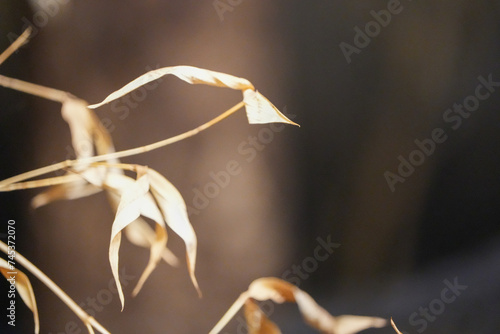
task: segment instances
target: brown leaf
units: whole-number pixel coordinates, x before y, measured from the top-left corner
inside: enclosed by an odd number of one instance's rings
[[[250,285],[248,291],[249,296],[254,299],[262,301],[267,300],[271,300],[277,303],[290,302],[295,302],[295,298],[294,293],[297,288],[296,286],[286,281],[277,278],[271,277],[267,277],[254,280]]]
[[[210,333],[211,334],[219,333],[242,305],[250,298],[262,301],[267,300],[271,300],[277,303],[290,302],[296,302],[305,321],[312,327],[323,333],[330,334],[353,334],[365,329],[373,327],[383,327],[387,325],[387,320],[381,318],[371,317],[346,315],[335,317],[331,315],[314,301],[312,297],[297,287],[281,279],[270,277],[256,279],[251,283],[248,290],[240,295],[238,299],[223,317]],[[249,328],[256,328],[255,323],[248,324]]]
[[[35,333],[38,334],[39,332],[39,319],[35,296],[32,286],[27,276],[23,272],[16,268],[10,265],[7,261],[0,257],[0,271],[6,279],[14,279],[16,289],[21,297],[23,301],[33,313],[35,328]]]
[[[383,327],[387,325],[387,320],[382,318],[361,316],[345,315],[335,317],[331,316],[328,312],[318,305],[310,295],[303,291],[297,288],[295,292],[295,296],[297,304],[306,322],[312,327],[317,329],[323,333],[334,334],[353,334],[365,329],[373,327]]]
[[[245,316],[247,324],[249,334],[281,334],[280,329],[276,325],[276,324],[269,320],[260,308],[252,299],[248,299],[245,303]]]

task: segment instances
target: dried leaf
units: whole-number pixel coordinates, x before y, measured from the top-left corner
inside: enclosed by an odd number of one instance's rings
[[[128,179],[121,178],[122,182],[116,188],[123,187],[123,191],[112,228],[109,255],[110,262],[122,305],[122,311],[124,304],[124,298],[118,274],[119,249],[121,241],[121,231],[126,227],[137,219],[141,214],[155,221],[159,227],[157,230],[157,237],[151,247],[150,260],[133,293],[137,294],[145,281],[156,265],[161,258],[161,254],[166,245],[167,239],[166,229],[163,223],[163,219],[150,194],[148,193],[149,189],[149,176],[146,174],[139,177],[138,180],[129,185],[122,185],[123,181]],[[116,174],[115,177],[120,174]]]
[[[253,300],[249,299],[245,303],[245,316],[247,324],[249,334],[281,334],[280,329],[276,325],[276,324],[269,320],[257,304]]]
[[[91,116],[90,111],[86,106],[85,101],[75,98],[70,98],[63,103],[61,111],[63,119],[69,124],[72,140],[72,145],[75,151],[77,158],[89,157],[94,155],[93,134],[93,129],[95,126],[94,120]]]
[[[35,333],[38,334],[39,332],[39,319],[35,296],[32,286],[27,276],[21,271],[17,269],[12,266],[4,259],[0,258],[0,271],[6,279],[14,279],[16,289],[21,297],[23,301],[33,313],[34,319],[35,329]]]
[[[61,112],[63,119],[69,124],[72,140],[72,145],[77,158],[92,157],[96,150],[99,155],[115,152],[115,150],[110,136],[93,111],[87,108],[87,103],[81,99],[73,98],[68,98],[63,103]],[[35,208],[45,205],[57,200],[72,200],[96,194],[102,190],[100,187],[94,187],[101,184],[107,173],[122,173],[120,169],[101,167],[88,168],[88,166],[81,166],[75,171],[80,173],[83,178],[78,180],[51,187],[34,197],[31,204]],[[113,163],[117,163],[118,159],[111,159],[106,162]],[[94,185],[90,185],[88,181],[93,181]],[[65,175],[71,175],[70,172]]]
[[[52,186],[45,191],[37,195],[32,199],[31,204],[34,209],[38,208],[45,205],[58,200],[71,200],[81,198],[95,194],[103,190],[89,183],[83,179],[78,180],[55,186]]]
[[[174,232],[182,238],[185,243],[188,269],[193,284],[201,298],[201,292],[195,276],[196,255],[197,247],[197,239],[193,228],[189,220],[185,203],[179,191],[167,180],[159,173],[152,169],[148,169],[147,174],[150,178],[151,192],[155,198],[167,224]]]
[[[250,124],[257,124],[277,122],[299,125],[290,120],[285,116],[268,100],[263,95],[256,91],[253,85],[246,79],[222,73],[190,66],[174,66],[157,69],[149,72],[137,78],[118,90],[112,93],[101,102],[97,104],[89,105],[88,108],[94,109],[120,98],[138,88],[150,82],[158,79],[166,75],[173,75],[186,82],[193,84],[203,84],[240,90],[243,92],[247,116]]]
[[[295,292],[295,296],[296,302],[305,320],[310,326],[319,330],[324,333],[333,334],[353,334],[365,329],[375,327],[383,327],[387,325],[387,320],[382,318],[350,315],[345,315],[334,317],[316,303],[312,297],[303,291],[297,288]]]
[[[128,240],[133,244],[137,246],[150,249],[156,237],[155,232],[148,223],[139,217],[133,223],[129,224],[125,230],[125,234]],[[177,257],[166,247],[162,251],[161,255],[162,259],[170,265],[175,267],[179,266],[179,261]]]
[[[118,90],[112,93],[101,102],[100,103],[87,106],[91,109],[94,109],[120,98],[138,88],[150,82],[158,79],[166,75],[173,75],[186,82],[193,84],[203,84],[220,87],[225,87],[239,90],[250,89],[254,89],[253,85],[248,80],[230,75],[222,73],[199,68],[191,66],[171,66],[150,71],[137,78]]]
[[[289,119],[284,115],[266,98],[260,93],[251,89],[248,89],[243,92],[244,97],[244,101],[246,108],[246,112],[248,120],[250,124],[263,124],[277,122],[290,124],[300,126],[294,122]]]
[[[291,302],[295,302],[295,298],[294,293],[297,288],[296,286],[286,281],[277,278],[271,277],[267,277],[254,280],[249,286],[248,293],[250,297],[260,301],[271,300],[277,303]]]
[[[271,277],[259,278],[251,283],[248,290],[242,294],[209,334],[215,334],[219,332],[242,305],[243,301],[250,298],[262,301],[267,300],[271,300],[277,303],[292,302],[296,302],[303,317],[309,325],[323,333],[330,334],[353,334],[365,329],[373,327],[383,327],[387,325],[387,320],[381,318],[345,315],[336,317],[331,315],[314,301],[312,297],[297,287],[283,280]],[[249,328],[255,327],[255,324],[249,324]]]

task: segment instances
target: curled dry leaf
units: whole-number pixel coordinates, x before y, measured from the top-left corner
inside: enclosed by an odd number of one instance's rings
[[[327,311],[317,304],[311,296],[297,287],[283,280],[277,278],[270,277],[266,278],[259,278],[251,283],[248,290],[242,294],[225,315],[214,328],[210,333],[212,334],[219,333],[235,313],[244,301],[251,299],[262,301],[267,300],[271,300],[277,303],[292,302],[296,303],[305,321],[312,327],[323,333],[332,334],[353,334],[365,329],[373,327],[383,327],[387,325],[387,320],[381,318],[360,316],[345,315],[336,317],[331,316]],[[255,324],[249,324],[249,328],[255,326]],[[254,332],[257,333],[268,333],[266,332]]]
[[[63,103],[61,112],[63,118],[68,124],[70,129],[73,148],[78,159],[94,156],[95,151],[100,155],[115,152],[111,137],[92,110],[88,109],[86,101],[73,97],[68,97]],[[91,184],[87,180],[93,180],[93,183],[101,183],[106,174],[111,172],[116,173],[123,173],[118,169],[112,169],[104,167],[96,167],[90,168],[80,165],[76,172],[81,173],[81,178],[73,179],[68,178],[68,182],[54,186],[39,194],[32,199],[32,206],[35,208],[45,205],[57,200],[70,200],[89,196],[100,192],[102,189]],[[118,163],[117,159],[110,159],[108,163]]]
[[[152,169],[148,169],[147,174],[150,179],[150,183],[151,191],[159,207],[168,226],[178,235],[182,238],[186,246],[186,250],[187,264],[190,277],[200,297],[201,297],[201,292],[195,276],[195,272],[197,245],[197,237],[191,224],[188,217],[186,205],[182,196],[176,188],[166,179],[159,173]]]
[[[246,79],[219,72],[212,71],[191,66],[172,66],[158,69],[148,72],[132,81],[123,87],[107,96],[102,102],[88,106],[89,108],[94,109],[120,98],[138,88],[150,82],[158,79],[166,75],[173,75],[186,82],[192,84],[203,84],[212,86],[229,88],[242,91],[244,95],[244,101],[248,120],[250,124],[257,124],[277,122],[299,125],[290,120],[285,116],[268,100],[264,96],[257,92],[252,84]]]
[[[251,299],[248,299],[245,303],[245,317],[247,324],[249,334],[281,334],[281,332],[277,325],[268,319],[267,317],[257,304]]]
[[[35,296],[32,286],[27,276],[23,272],[9,264],[6,260],[0,258],[0,270],[3,276],[10,282],[14,282],[16,289],[21,297],[23,301],[33,313],[35,328],[35,333],[38,334],[39,332],[39,319]]]
[[[134,295],[138,293],[147,278],[153,270],[161,258],[162,250],[166,247],[167,239],[167,235],[166,230],[162,216],[149,192],[149,178],[147,174],[142,175],[137,178],[139,179],[131,184],[123,186],[129,181],[124,182],[125,178],[121,178],[122,182],[113,185],[118,189],[122,188],[122,193],[120,201],[112,228],[109,255],[110,262],[123,310],[124,302],[124,298],[118,274],[119,249],[121,241],[121,231],[137,219],[141,215],[151,219],[157,223],[156,233],[157,237],[151,246],[150,260],[134,291]]]

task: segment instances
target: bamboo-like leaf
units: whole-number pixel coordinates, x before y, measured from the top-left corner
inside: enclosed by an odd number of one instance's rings
[[[134,290],[134,294],[137,294],[142,285],[161,258],[161,253],[167,242],[167,236],[161,215],[151,198],[149,192],[149,179],[147,174],[139,177],[137,181],[123,191],[112,228],[109,255],[110,262],[122,305],[122,311],[124,304],[124,297],[119,280],[118,271],[119,249],[121,241],[121,231],[126,227],[137,219],[141,214],[156,221],[160,228],[157,231],[158,235],[151,248],[150,260],[137,286]]]
[[[158,69],[148,72],[132,81],[123,87],[107,96],[102,102],[88,106],[88,108],[94,109],[120,98],[138,88],[150,82],[158,79],[166,75],[173,75],[182,80],[191,84],[204,84],[213,86],[229,88],[242,91],[244,96],[244,101],[246,108],[247,117],[250,124],[257,124],[277,122],[299,125],[290,120],[285,116],[267,99],[263,95],[256,91],[253,85],[246,79],[222,73],[190,66],[172,66]]]
[[[87,106],[91,109],[94,109],[120,98],[138,88],[150,82],[158,79],[166,75],[173,75],[186,82],[192,84],[204,84],[213,86],[230,88],[238,90],[254,89],[253,85],[248,80],[223,73],[212,71],[191,66],[183,66],[181,65],[156,69],[148,72],[135,79],[123,87],[107,96],[102,102]]]
[[[156,228],[154,233],[150,228],[148,224],[142,220],[139,216],[132,220],[136,215],[130,216],[131,221],[125,226],[125,234],[130,233],[126,230],[131,229],[139,233],[134,240],[140,240],[139,243],[150,249],[150,256],[149,261],[138,282],[132,293],[133,296],[137,295],[145,282],[166,252],[169,261],[175,263],[176,257],[166,248],[167,238],[167,233],[163,217],[154,200],[153,196],[148,192],[149,188],[149,177],[146,175],[147,167],[138,166],[138,176],[142,175],[139,179],[143,182],[141,190],[139,193],[142,198],[138,198],[139,204],[140,215],[151,219],[156,222]],[[108,174],[103,186],[108,189],[108,197],[112,206],[117,212],[117,218],[120,206],[125,199],[123,196],[127,192],[133,192],[138,187],[139,180],[135,180],[123,174],[112,173]],[[144,224],[139,229],[135,227],[141,222]],[[148,230],[143,226],[148,226]],[[146,179],[148,179],[146,188]],[[122,194],[121,197],[116,194]]]
[[[262,310],[260,308],[252,299],[248,299],[245,303],[245,317],[247,324],[249,334],[281,334],[280,329],[276,325],[276,324],[269,320]]]
[[[383,327],[387,325],[387,320],[382,318],[372,317],[346,315],[334,317],[316,303],[312,297],[297,287],[281,279],[270,277],[256,279],[251,283],[248,290],[242,294],[210,333],[211,334],[219,333],[222,329],[241,306],[243,302],[251,298],[259,301],[271,300],[277,303],[294,302],[298,305],[300,311],[305,321],[312,327],[323,333],[330,334],[353,334],[365,329],[373,327]],[[250,324],[249,327],[254,326],[254,324]]]
[[[16,268],[10,265],[7,261],[0,257],[0,271],[5,278],[9,280],[14,280],[16,289],[21,297],[23,301],[33,313],[35,328],[34,332],[37,334],[39,333],[39,319],[36,301],[33,289],[29,279],[23,272]]]
[[[151,192],[155,198],[167,224],[174,232],[182,238],[186,246],[186,253],[188,269],[190,277],[200,297],[201,297],[201,291],[195,276],[195,272],[197,245],[197,240],[196,235],[188,217],[186,205],[179,191],[166,179],[159,173],[152,169],[148,169],[147,174],[150,178]]]

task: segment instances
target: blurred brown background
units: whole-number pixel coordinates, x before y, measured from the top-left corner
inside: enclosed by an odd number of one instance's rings
[[[255,157],[241,150],[250,148],[249,137],[263,138],[266,125],[248,125],[242,112],[197,136],[157,151],[123,160],[154,167],[178,187],[188,204],[196,209],[195,194],[212,181],[210,174],[223,171],[230,160],[239,161],[243,171],[190,216],[199,240],[197,275],[205,298],[198,299],[183,265],[174,269],[162,263],[134,300],[129,293],[147,262],[148,252],[123,242],[120,263],[132,282],[125,288],[126,306],[121,314],[116,294],[106,305],[96,304],[96,318],[113,333],[207,333],[252,279],[264,276],[285,277],[304,288],[333,314],[364,314],[395,318],[401,330],[411,333],[495,333],[500,326],[496,316],[500,298],[499,272],[500,160],[499,113],[500,93],[493,84],[491,94],[455,130],[442,116],[475,92],[481,76],[499,82],[500,5],[493,1],[272,1],[125,1],[117,2],[35,1],[0,1],[0,45],[3,51],[9,43],[9,33],[19,34],[28,20],[37,30],[30,43],[3,65],[0,73],[68,91],[93,103],[151,68],[188,64],[247,78],[281,110],[293,115],[302,128],[287,127],[255,150]],[[28,201],[37,191],[1,193],[2,227],[8,219],[16,219],[19,249],[77,301],[87,305],[105,294],[112,276],[107,258],[112,214],[103,194],[32,210]],[[168,76],[143,99],[98,109],[97,113],[110,132],[118,150],[147,144],[196,127],[240,101],[239,92],[186,84]],[[1,179],[71,157],[69,132],[57,104],[1,88]],[[70,333],[73,321],[85,332],[77,318],[40,283],[32,279],[40,311],[42,333]],[[398,173],[399,156],[407,160],[418,148],[415,142],[431,138],[434,128],[442,128],[447,137],[392,192],[383,173]],[[303,324],[295,307],[275,307],[272,316],[286,333],[313,333]],[[467,288],[443,309],[437,309],[446,280],[453,282],[455,277]],[[327,260],[311,260],[320,238],[341,244]],[[19,306],[20,333],[31,332],[31,315]],[[182,242],[171,232],[168,244],[183,259]],[[348,62],[340,47],[342,42],[357,48]],[[236,319],[223,333],[243,332]],[[362,32],[371,21],[372,30],[357,37],[357,26]],[[390,327],[366,332],[392,333]],[[427,319],[419,308],[431,308]]]

